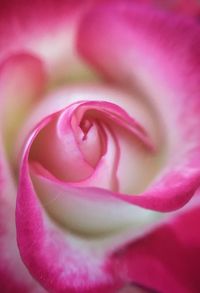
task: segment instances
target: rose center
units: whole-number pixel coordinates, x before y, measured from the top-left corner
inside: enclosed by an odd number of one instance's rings
[[[80,126],[81,129],[83,133],[82,141],[83,139],[83,141],[87,139],[87,135],[90,129],[93,125],[93,124],[90,120],[86,119],[85,119],[81,121]]]
[[[107,102],[90,101],[76,103],[57,113],[52,116],[44,128],[39,132],[32,145],[29,159],[30,165],[34,171],[52,180],[60,181],[77,186],[84,186],[99,187],[115,191],[121,192],[125,191],[129,188],[133,190],[139,188],[138,180],[141,175],[144,176],[144,172],[139,167],[142,158],[147,154],[152,155],[152,145],[150,139],[144,129],[120,107]],[[125,167],[129,169],[128,173],[124,171]],[[45,145],[45,152],[42,151]],[[133,172],[137,169],[137,173]]]

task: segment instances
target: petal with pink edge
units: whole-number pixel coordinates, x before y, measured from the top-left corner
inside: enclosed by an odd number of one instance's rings
[[[42,207],[35,191],[29,175],[27,160],[27,154],[22,164],[20,185],[18,195],[16,220],[17,224],[17,237],[21,255],[26,265],[34,276],[47,290],[57,292],[76,292],[74,291],[84,292],[112,292],[121,286],[121,282],[113,279],[109,263],[104,252],[96,250],[88,245],[87,241],[70,233],[70,231],[65,231],[51,220],[49,218]]]
[[[20,257],[19,252],[16,241],[15,216],[15,211],[16,195],[17,191],[15,187],[14,181],[11,174],[8,166],[6,162],[6,157],[1,144],[0,151],[0,291],[3,292],[38,293],[44,293],[46,292],[31,276],[28,272],[22,261]]]
[[[1,61],[13,54],[16,54],[20,52],[28,52],[42,59],[46,66],[52,81],[61,81],[70,75],[73,79],[75,73],[82,76],[87,73],[83,65],[77,59],[74,44],[78,24],[82,15],[95,1],[91,0],[83,1],[79,0],[77,1],[63,0],[59,1],[59,6],[56,0],[45,1],[37,0],[31,3],[24,0],[20,1],[15,0],[11,2],[5,1],[1,1],[0,6],[0,29],[1,33],[0,52],[1,52],[0,61]]]
[[[122,279],[129,283],[135,283],[140,284],[154,291],[166,293],[170,291],[171,293],[180,292],[185,293],[192,292],[197,293],[200,289],[199,279],[200,261],[200,246],[199,225],[200,215],[199,194],[195,197],[197,197],[189,208],[174,216],[174,218],[157,228],[151,233],[142,237],[137,241],[124,246],[113,255],[113,266],[116,270],[116,274],[120,274]]]
[[[139,89],[157,112],[163,126],[163,132],[166,139],[167,160],[159,175],[144,193],[137,197],[123,197],[124,199],[147,208],[165,211],[176,209],[185,204],[192,196],[199,185],[200,177],[199,157],[200,141],[199,123],[200,103],[198,87],[199,83],[199,54],[197,49],[200,44],[200,29],[195,21],[171,14],[155,11],[147,7],[132,4],[128,1],[119,2],[115,5],[99,5],[86,16],[80,28],[78,43],[79,52],[97,69],[102,72],[110,79],[132,88],[134,93],[135,87]]]

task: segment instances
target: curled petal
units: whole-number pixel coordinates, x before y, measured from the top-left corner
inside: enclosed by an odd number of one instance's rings
[[[7,154],[6,154],[3,146],[3,142],[7,144],[9,151],[15,137],[16,127],[21,123],[21,119],[25,111],[31,104],[37,95],[38,95],[42,92],[45,76],[42,64],[37,58],[29,54],[22,53],[8,58],[0,65],[0,85],[1,95],[0,100],[1,104],[0,115],[1,122],[0,137],[0,207],[0,288],[2,292],[27,292],[41,293],[46,292],[29,274],[20,257],[16,241],[15,218],[15,208],[17,188],[16,188],[12,173],[7,162]]]
[[[43,209],[35,191],[29,176],[27,160],[27,154],[22,165],[21,175],[22,173],[19,189],[17,207],[17,218],[16,216],[17,225],[18,243],[22,257],[27,266],[35,278],[48,290],[56,292],[73,292],[77,291],[82,292],[103,292],[103,290],[112,292],[120,287],[120,282],[113,279],[112,272],[109,268],[109,263],[106,258],[105,251],[94,249],[88,245],[87,241],[82,240],[78,237],[74,236],[68,231],[65,232],[51,221]]]
[[[164,135],[166,137],[167,159],[163,168],[159,175],[144,193],[137,197],[122,197],[128,201],[146,208],[155,209],[159,211],[168,211],[176,209],[185,204],[192,196],[199,185],[200,172],[199,163],[199,151],[200,147],[199,122],[200,101],[198,88],[199,84],[199,68],[198,64],[199,53],[197,49],[200,45],[200,28],[194,21],[177,16],[152,10],[148,7],[132,4],[128,1],[122,2],[118,1],[117,5],[99,5],[85,17],[79,32],[78,47],[81,54],[97,69],[105,74],[108,78],[127,85],[133,89],[139,88],[157,111],[160,115],[159,118],[162,122]],[[114,51],[112,46],[117,47]]]
[[[35,293],[44,293],[46,292],[31,276],[28,272],[22,261],[20,257],[19,252],[16,241],[15,216],[15,211],[16,195],[17,191],[10,171],[5,159],[6,157],[1,144],[0,149],[0,163],[1,167],[0,178],[0,288],[1,292],[12,292]]]
[[[144,214],[138,215],[134,207],[125,202],[118,200],[120,179],[117,178],[117,171],[120,160],[120,154],[119,143],[116,139],[114,126],[111,125],[117,122],[128,131],[140,139],[142,144],[149,149],[151,146],[150,139],[140,125],[117,106],[107,102],[79,102],[71,105],[59,113],[53,114],[42,121],[36,128],[31,136],[27,145],[27,149],[31,174],[36,192],[51,216],[61,224],[71,229],[80,231],[80,233],[106,233],[111,230],[115,230],[128,225],[133,222],[138,222]],[[50,168],[52,163],[63,171],[66,176],[71,175],[74,173],[80,175],[84,171],[80,170],[80,162],[76,165],[77,155],[74,156],[73,144],[66,143],[62,146],[62,141],[75,138],[69,133],[71,130],[70,117],[73,118],[76,114],[80,118],[94,115],[97,119],[99,115],[102,130],[106,138],[106,148],[90,176],[72,181],[61,178],[59,172],[54,173],[55,168]],[[60,151],[57,150],[57,137],[48,130],[48,126],[55,120],[58,122],[57,126],[58,136],[63,136],[59,146],[63,148],[66,153],[60,162]],[[143,211],[146,215],[144,221],[149,220],[155,213]],[[111,120],[112,123],[107,128],[106,120]],[[48,149],[43,156],[42,147]],[[73,167],[71,164],[67,158],[72,158]],[[118,120],[118,114],[121,114],[121,120]],[[39,136],[45,130],[46,135]],[[51,149],[56,152],[49,154]],[[74,119],[71,120],[74,125]],[[82,205],[82,211],[79,210]],[[106,206],[103,201],[107,202]],[[93,218],[94,212],[96,216]],[[109,192],[114,191],[115,193]]]

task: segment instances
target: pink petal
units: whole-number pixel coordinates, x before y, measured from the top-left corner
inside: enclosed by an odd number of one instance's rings
[[[19,252],[16,241],[15,220],[16,189],[14,184],[13,179],[7,164],[5,160],[6,157],[3,150],[1,145],[0,150],[0,160],[1,164],[0,181],[1,182],[0,187],[0,288],[1,292],[32,293],[42,293],[46,292],[31,276],[28,272],[23,263],[20,257]]]
[[[171,292],[180,292],[185,293],[192,292],[197,293],[200,289],[199,277],[200,263],[200,246],[199,225],[200,215],[199,194],[190,207],[181,212],[169,221],[157,228],[150,234],[142,237],[137,241],[123,248],[113,255],[113,266],[116,270],[116,274],[120,274],[122,279],[129,283],[135,282],[153,290],[164,293]]]
[[[68,231],[64,231],[52,222],[45,213],[34,189],[28,173],[27,154],[26,154],[22,165],[21,174],[21,178],[19,188],[16,214],[18,243],[22,257],[28,268],[36,279],[45,287],[50,291],[57,292],[107,292],[113,292],[119,287],[121,282],[113,279],[106,256],[105,251],[94,249],[83,239],[72,234]]]
[[[124,196],[120,197],[130,202],[144,207],[161,211],[168,211],[176,209],[185,204],[192,196],[199,185],[200,173],[199,160],[200,141],[199,122],[200,102],[198,89],[199,81],[198,53],[195,49],[198,45],[200,32],[200,28],[194,21],[168,14],[154,11],[148,8],[137,6],[125,1],[116,5],[98,5],[85,19],[80,28],[78,47],[81,54],[91,63],[108,77],[134,89],[138,87],[144,94],[158,113],[160,122],[163,126],[163,135],[166,139],[167,156],[168,158],[162,171],[146,192],[137,197]]]
[[[58,5],[57,1],[52,0],[46,1],[37,0],[31,3],[27,3],[25,0],[19,1],[15,0],[11,3],[6,1],[0,2],[0,28],[1,34],[0,53],[1,51],[0,61],[3,60],[9,56],[23,51],[35,55],[43,60],[52,79],[57,81],[66,77],[66,75],[74,76],[74,67],[81,75],[82,66],[78,60],[74,48],[74,40],[78,23],[80,20],[81,14],[87,10],[93,1],[79,1],[61,0]]]
[[[36,96],[38,96],[42,91],[44,79],[44,73],[41,62],[33,56],[26,54],[17,54],[14,56],[10,57],[1,64],[0,71],[1,105],[0,113],[1,119],[1,155],[0,162],[1,166],[0,209],[0,241],[1,245],[0,262],[0,288],[2,292],[46,292],[32,278],[27,271],[22,262],[19,253],[16,241],[15,220],[16,187],[10,170],[6,161],[6,155],[4,152],[2,145],[2,135],[8,148],[9,152],[16,134],[16,129],[20,124],[25,115],[25,109],[29,108]]]
[[[56,117],[51,121],[41,132],[35,140],[30,155],[30,159],[34,161],[39,162],[55,176],[60,179],[66,181],[77,181],[82,180],[87,177],[93,172],[93,168],[85,161],[79,149],[77,144],[69,121],[70,117],[68,114],[69,110],[68,109],[60,115],[60,117]],[[41,151],[46,146],[46,152]],[[76,160],[77,164],[73,164]]]
[[[94,121],[89,121],[88,119],[84,119],[79,126],[77,125],[75,126],[74,133],[75,136],[81,152],[83,153],[85,159],[91,166],[95,167],[104,151],[105,147],[105,135],[104,135],[99,127],[98,123]]]
[[[10,151],[13,142],[16,138],[16,134],[19,128],[30,111],[30,109],[33,105],[38,99],[44,91],[44,88],[46,80],[46,74],[42,63],[39,59],[34,56],[29,54],[22,53],[20,54],[13,55],[7,59],[1,64],[0,71],[1,106],[0,114],[1,116],[1,127],[6,143],[7,148]]]

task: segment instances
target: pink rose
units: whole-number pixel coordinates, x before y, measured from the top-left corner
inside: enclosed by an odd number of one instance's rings
[[[33,2],[12,0],[0,2],[1,59],[0,72],[1,104],[0,201],[0,292],[63,292],[142,292],[138,287],[164,293],[194,293],[200,291],[200,240],[198,223],[200,219],[200,205],[198,189],[200,182],[200,30],[198,19],[199,7],[195,1],[164,2],[144,1],[118,0],[101,1],[37,0]]]

